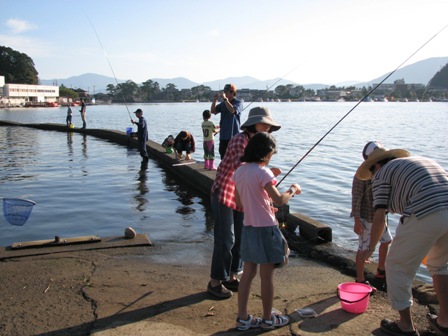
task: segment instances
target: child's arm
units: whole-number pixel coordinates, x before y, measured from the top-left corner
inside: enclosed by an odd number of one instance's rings
[[[361,223],[361,218],[357,216],[355,216],[354,219],[354,232],[359,235],[361,235],[363,233],[364,229]]]
[[[238,192],[236,188],[235,189],[235,201],[238,208],[243,208],[243,203],[242,205],[241,200]]]
[[[275,186],[274,186],[272,182],[268,182],[265,186],[264,188],[273,202],[275,204],[279,206],[286,204],[295,194],[299,194],[301,193],[301,189],[300,185],[296,183],[291,185],[291,186],[286,192],[282,193],[281,194]]]

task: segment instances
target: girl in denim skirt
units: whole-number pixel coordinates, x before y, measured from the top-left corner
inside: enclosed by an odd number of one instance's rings
[[[301,190],[300,186],[295,183],[284,193],[280,193],[276,187],[275,176],[281,173],[278,168],[266,168],[276,150],[275,140],[269,133],[263,132],[256,134],[250,139],[241,159],[244,164],[237,169],[233,177],[236,188],[236,201],[238,205],[244,208],[244,223],[241,242],[241,256],[244,263],[243,275],[240,280],[238,295],[238,316],[236,322],[236,330],[244,330],[260,327],[265,330],[270,330],[288,324],[290,318],[272,312],[274,295],[273,274],[275,268],[285,263],[287,256],[285,252],[287,245],[279,228],[272,203],[280,206],[286,204],[294,194],[300,194]],[[248,314],[247,307],[252,281],[257,273],[258,264],[260,267],[261,294],[263,309],[263,318],[258,318]]]

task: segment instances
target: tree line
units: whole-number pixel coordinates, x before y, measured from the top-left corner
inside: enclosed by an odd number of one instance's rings
[[[201,85],[186,89],[179,90],[174,83],[169,83],[163,88],[155,81],[149,79],[140,85],[130,80],[116,85],[112,84],[107,85],[107,94],[98,94],[94,95],[98,101],[125,102],[149,102],[160,101],[169,102],[192,101],[210,101],[215,93],[209,86]],[[33,61],[29,56],[4,46],[0,46],[0,75],[4,75],[6,83],[25,84],[39,84],[38,74]],[[427,86],[413,88],[412,85],[398,87],[393,91],[387,94],[394,98],[400,98],[417,99],[424,96],[447,99],[448,83],[448,64],[434,75]],[[302,85],[279,85],[273,90],[250,90],[248,94],[253,101],[261,100],[282,99],[311,100],[317,95],[313,89],[305,89]],[[372,87],[364,87],[360,89],[353,87],[338,87],[332,86],[319,94],[325,99],[331,99],[331,91],[345,91],[344,100],[358,100],[364,97],[366,93],[370,91]],[[78,92],[60,85],[60,97],[78,98]]]

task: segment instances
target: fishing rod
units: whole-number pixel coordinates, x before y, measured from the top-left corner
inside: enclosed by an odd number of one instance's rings
[[[111,71],[114,77],[116,84],[119,85],[117,78],[111,64],[104,48],[97,32],[94,26],[92,20],[91,22],[89,15],[88,17],[87,13],[84,13],[86,16],[93,30],[102,49],[104,55],[107,61]],[[132,119],[127,103],[122,91],[120,90],[121,95],[126,107],[130,119]]]
[[[448,23],[415,51],[407,58],[378,84],[373,88],[362,98],[333,126],[307,151],[289,171],[283,177],[277,184],[277,188],[285,178],[308,156],[314,149],[318,145],[322,142],[324,138],[334,130],[344,119],[364,101],[382,84],[400,68],[410,59],[422,49],[437,36],[444,30],[448,27]]]

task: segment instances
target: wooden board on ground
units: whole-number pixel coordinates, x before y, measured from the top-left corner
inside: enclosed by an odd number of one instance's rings
[[[33,248],[44,247],[63,245],[69,244],[88,243],[93,243],[101,241],[101,238],[97,236],[83,236],[81,237],[75,237],[65,238],[55,237],[54,239],[40,240],[24,242],[19,242],[11,244],[11,249]]]
[[[175,166],[179,166],[188,165],[196,163],[196,161],[194,160],[190,160],[188,161],[181,161],[183,162],[173,164],[173,168]]]
[[[4,247],[0,247],[0,260],[4,259],[28,256],[49,254],[56,253],[76,251],[102,249],[124,247],[149,246],[153,246],[146,234],[137,234],[135,238],[131,239],[127,239],[123,236],[102,237],[100,241],[93,243],[81,243],[52,245],[52,246],[31,247],[19,249],[12,249],[12,246]]]

